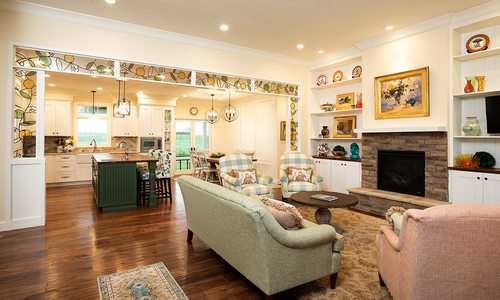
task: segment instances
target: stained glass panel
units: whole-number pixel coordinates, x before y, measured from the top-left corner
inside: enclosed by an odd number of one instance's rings
[[[35,156],[36,152],[35,142],[36,136],[36,71],[31,71],[19,69],[14,69],[14,86],[15,84],[14,99],[13,126],[13,158],[31,157]]]
[[[298,138],[299,140],[298,131],[298,104],[299,98],[290,98],[290,108],[289,106],[290,112],[290,150],[293,151],[297,151],[299,150],[298,145]]]
[[[16,48],[15,62],[15,66],[29,68],[37,68],[56,71],[75,73],[92,74],[106,76],[114,76],[114,60],[101,59],[96,57],[80,56],[71,54],[54,52],[42,50],[25,49],[21,48]]]
[[[134,78],[151,81],[162,82],[178,83],[183,84],[191,84],[191,71],[187,70],[179,69],[174,69],[165,67],[150,65],[142,64],[138,64],[130,62],[120,62],[120,76],[131,78]]]
[[[200,72],[196,73],[196,85],[201,86],[206,86],[211,87],[228,89],[242,91],[251,91],[251,79],[246,78],[232,77],[225,75],[212,74]]]
[[[285,83],[269,81],[265,81],[256,79],[254,85],[254,90],[255,92],[266,93],[276,94],[280,95],[284,95],[297,96],[298,94],[298,85],[289,84]]]

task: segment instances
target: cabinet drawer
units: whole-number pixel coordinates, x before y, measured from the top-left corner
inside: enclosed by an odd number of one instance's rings
[[[75,173],[73,172],[56,172],[55,175],[55,182],[69,182],[74,181],[75,175]]]
[[[82,181],[91,180],[92,176],[92,165],[90,164],[78,164],[76,170],[75,175],[76,181]]]
[[[75,155],[57,155],[56,158],[56,162],[75,162]]]
[[[75,169],[75,164],[71,162],[56,162],[55,171],[58,172],[73,172]]]

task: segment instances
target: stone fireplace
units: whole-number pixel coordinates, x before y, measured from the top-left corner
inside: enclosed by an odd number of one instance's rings
[[[425,152],[421,151],[405,151],[383,150],[378,150],[377,171],[377,188],[381,190],[389,191],[412,195],[423,197],[425,196]]]

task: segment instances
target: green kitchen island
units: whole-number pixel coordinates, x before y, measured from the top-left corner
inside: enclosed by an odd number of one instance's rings
[[[112,153],[94,153],[92,157],[92,183],[97,206],[104,211],[128,210],[137,208],[137,163],[147,163],[150,171],[149,179],[150,183],[149,207],[156,207],[157,204],[155,186],[155,174],[156,162],[159,160],[137,153],[132,153],[128,154],[128,159],[125,159],[125,154]]]

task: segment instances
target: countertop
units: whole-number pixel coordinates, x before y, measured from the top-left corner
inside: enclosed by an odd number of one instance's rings
[[[93,158],[98,164],[103,163],[126,163],[151,162],[155,162],[159,159],[152,158],[142,154],[136,153],[129,153],[128,160],[124,160],[126,154],[122,153],[93,153]]]

